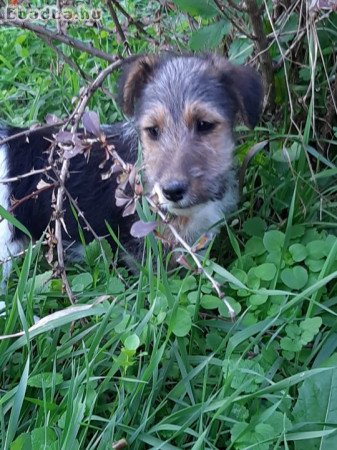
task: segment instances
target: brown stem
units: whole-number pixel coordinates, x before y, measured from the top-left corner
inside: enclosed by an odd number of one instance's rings
[[[59,41],[83,52],[85,52],[102,59],[112,63],[116,62],[117,56],[108,54],[94,47],[68,35],[59,33],[55,30],[51,30],[47,28],[30,22],[17,19],[12,19],[10,20],[0,20],[0,25],[13,26],[17,28],[26,29],[31,31],[35,33],[39,36],[45,36],[53,40]]]
[[[63,199],[65,191],[65,184],[68,174],[70,161],[63,158],[61,169],[57,175],[59,180],[59,186],[57,190],[55,206],[55,237],[57,241],[57,246],[58,264],[63,283],[71,303],[75,303],[75,298],[68,281],[65,269],[64,258],[64,254],[62,234],[62,228],[65,226],[63,220]],[[108,75],[121,66],[122,59],[111,64],[99,74],[96,78],[84,91],[80,97],[79,101],[72,115],[74,122],[71,128],[71,132],[75,133],[82,116],[89,101],[94,92],[99,88]],[[57,172],[55,165],[53,169]],[[62,128],[65,129],[66,125]]]
[[[62,59],[63,59],[65,63],[69,65],[74,71],[79,73],[84,80],[90,83],[91,83],[95,80],[94,79],[88,75],[79,67],[77,63],[60,50],[57,46],[53,44],[52,39],[48,37],[40,35],[39,37]],[[101,87],[101,89],[104,94],[104,95],[113,100],[115,100],[115,98],[108,89]]]
[[[36,174],[45,173],[52,169],[52,166],[47,166],[41,169],[33,170],[29,172],[19,175],[15,177],[9,178],[4,178],[0,179],[0,184],[3,183],[8,183],[17,181],[21,179],[36,175]]]
[[[65,122],[64,120],[51,124],[49,124],[34,128],[29,128],[31,129],[21,131],[13,135],[0,140],[0,146],[11,141],[23,136],[27,137],[32,133],[38,130],[40,131],[47,130],[51,128],[52,128],[63,125]]]
[[[58,185],[55,183],[51,183],[53,184],[48,184],[48,185],[36,190],[25,196],[19,199],[15,200],[13,204],[8,210],[11,213],[18,207],[23,203],[32,198],[36,197],[41,193],[52,188],[56,187]]]
[[[120,39],[123,44],[128,55],[131,55],[131,51],[127,40],[123,30],[120,24],[116,13],[112,4],[112,0],[106,0],[108,9],[116,28],[116,30],[120,38]]]
[[[328,139],[332,135],[333,125],[337,122],[333,121],[337,114],[337,73],[336,73],[334,82],[327,103],[327,109],[325,123],[322,130],[322,134],[324,139]]]
[[[218,282],[206,271],[197,255],[193,250],[189,244],[183,239],[173,225],[168,222],[165,215],[158,207],[153,201],[152,199],[147,196],[146,198],[150,205],[155,209],[157,213],[170,230],[177,242],[179,242],[187,252],[191,256],[197,267],[200,272],[204,274],[209,281],[219,297],[225,304],[228,310],[229,315],[232,320],[236,319],[235,318],[235,312],[225,297],[223,292],[221,290]]]
[[[275,94],[274,77],[272,60],[268,51],[268,41],[263,28],[263,24],[261,16],[261,12],[256,1],[257,0],[246,0],[246,10],[250,18],[256,39],[255,43],[259,51],[262,69],[263,81],[265,94],[267,95],[267,104],[270,110],[273,111],[275,107]]]
[[[148,36],[149,37],[150,36],[148,32],[145,29],[139,20],[136,20],[131,17],[128,13],[120,4],[117,0],[111,0],[111,1],[116,8],[117,9],[124,15],[131,24],[135,25],[135,26],[139,32]]]

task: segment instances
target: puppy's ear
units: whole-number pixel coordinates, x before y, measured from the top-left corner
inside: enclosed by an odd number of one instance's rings
[[[253,129],[258,122],[262,111],[263,95],[263,89],[260,75],[252,68],[248,66],[240,66],[234,65],[224,58],[217,57],[214,63],[220,72],[222,82],[227,90],[231,90],[233,94],[241,116],[245,124]]]
[[[126,62],[123,67],[123,71],[119,83],[119,102],[125,115],[132,116],[134,113],[136,103],[140,96],[142,91],[148,82],[150,80],[157,62],[157,57],[150,55],[142,55],[131,59]]]
[[[262,111],[263,97],[263,89],[260,75],[252,68],[248,66],[235,66],[233,65],[230,71],[232,77],[234,89],[235,89],[241,115],[246,125],[254,128],[258,122]]]

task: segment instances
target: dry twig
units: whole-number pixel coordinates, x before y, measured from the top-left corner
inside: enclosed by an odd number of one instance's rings
[[[60,184],[57,190],[54,215],[55,217],[55,236],[57,240],[57,245],[58,267],[59,270],[70,301],[73,303],[75,298],[70,287],[65,271],[63,242],[62,237],[62,228],[66,228],[63,222],[63,199],[65,191],[65,182],[68,175],[70,160],[63,158],[62,165],[60,171],[54,166],[54,170],[57,175]],[[82,116],[90,99],[93,94],[101,85],[108,75],[121,66],[122,63],[121,59],[111,64],[99,74],[95,80],[84,90],[72,115],[74,121],[71,129],[71,133],[75,133],[77,129]],[[50,160],[52,160],[54,152],[52,148]],[[67,124],[62,127],[62,131],[66,129]],[[53,160],[49,162],[53,165]]]
[[[268,51],[268,43],[266,35],[264,31],[260,8],[258,6],[256,0],[246,0],[246,10],[250,18],[252,25],[256,41],[255,41],[261,56],[261,60],[263,79],[264,89],[267,96],[267,104],[271,111],[273,111],[275,106],[275,97],[274,74],[272,60]]]
[[[166,215],[160,210],[155,202],[151,198],[147,196],[146,198],[148,202],[168,228],[176,240],[187,252],[192,258],[198,269],[200,273],[204,274],[209,281],[219,297],[225,304],[228,310],[229,315],[232,320],[236,319],[235,318],[235,312],[234,310],[225,297],[223,292],[221,291],[219,283],[206,271],[201,262],[197,254],[193,250],[191,246],[182,238],[176,229],[167,219]]]
[[[58,41],[68,45],[80,51],[85,52],[102,59],[112,63],[119,59],[115,55],[111,55],[105,52],[68,35],[59,33],[55,30],[52,30],[42,26],[26,21],[18,19],[13,19],[9,20],[0,20],[0,26],[13,26],[17,28],[26,29],[31,31],[38,35],[39,37],[44,36],[50,39]]]
[[[124,46],[126,52],[129,56],[131,55],[131,51],[127,40],[123,30],[119,22],[117,15],[115,11],[111,0],[107,0],[107,5],[108,9],[116,28],[117,33],[120,39]]]

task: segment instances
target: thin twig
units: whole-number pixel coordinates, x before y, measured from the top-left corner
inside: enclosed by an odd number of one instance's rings
[[[52,39],[46,36],[44,36],[40,35],[39,38],[43,40],[60,58],[64,60],[64,62],[70,66],[73,70],[78,72],[84,80],[90,83],[94,82],[94,78],[93,78],[88,75],[79,67],[77,63],[64,53],[55,45],[53,44]],[[107,89],[105,89],[102,85],[100,88],[104,94],[106,96],[112,100],[115,100],[115,96]]]
[[[236,319],[235,318],[235,312],[225,297],[223,292],[221,290],[218,282],[206,271],[197,255],[193,250],[189,244],[183,239],[175,228],[167,219],[164,213],[160,210],[156,204],[151,198],[147,196],[146,198],[149,203],[155,210],[159,216],[168,227],[171,232],[176,240],[176,241],[180,243],[187,252],[192,258],[196,265],[199,271],[204,274],[209,281],[219,297],[225,304],[228,310],[229,315],[232,320]]]
[[[107,6],[109,10],[109,12],[115,25],[117,33],[120,39],[124,46],[126,52],[130,57],[131,53],[130,47],[129,45],[123,30],[119,22],[117,15],[115,11],[111,0],[107,0]]]
[[[30,134],[35,132],[38,131],[44,131],[49,129],[52,128],[64,125],[66,122],[66,120],[62,120],[52,124],[49,124],[36,127],[27,129],[19,132],[0,140],[0,146],[18,138],[21,137],[25,136],[27,138]]]
[[[23,203],[27,201],[32,198],[36,197],[43,192],[52,188],[54,188],[58,185],[56,183],[52,183],[45,186],[32,192],[29,194],[19,199],[15,200],[14,201],[12,205],[8,210],[11,213],[18,207]]]
[[[263,77],[264,90],[266,95],[267,95],[268,101],[267,103],[269,108],[273,111],[275,106],[275,97],[274,74],[273,69],[272,60],[268,51],[268,43],[263,24],[261,16],[261,13],[256,0],[246,0],[246,9],[251,21],[252,26],[256,40],[256,44],[261,55],[261,61]]]
[[[33,176],[37,174],[45,173],[52,169],[52,166],[47,166],[41,169],[33,170],[29,172],[13,177],[9,178],[4,178],[0,179],[0,184],[5,183],[9,183],[17,181],[24,178],[29,178],[27,177]]]
[[[224,17],[226,17],[238,31],[248,38],[254,41],[256,38],[255,36],[245,30],[232,15],[228,13],[228,8],[224,7],[226,6],[218,0],[213,0],[216,6]],[[235,9],[240,12],[246,11],[244,10],[246,9],[241,9],[237,7],[233,9]]]
[[[56,193],[55,212],[55,237],[57,241],[57,246],[58,264],[61,277],[69,298],[73,304],[75,300],[75,297],[71,289],[65,272],[64,253],[62,235],[62,228],[64,227],[63,218],[63,199],[65,191],[65,182],[68,175],[70,160],[68,159],[63,159],[62,165],[59,174],[55,166],[54,170],[59,179],[59,186]],[[75,133],[76,131],[82,116],[91,97],[95,91],[99,88],[108,75],[121,66],[123,60],[119,60],[109,65],[106,69],[102,70],[93,82],[84,90],[72,115],[74,119],[74,122],[71,128],[71,132]],[[51,155],[54,153],[51,150]],[[66,125],[62,128],[65,129]]]
[[[116,8],[124,15],[131,24],[135,25],[135,26],[139,32],[148,36],[149,38],[150,36],[150,34],[145,29],[139,20],[136,20],[131,17],[128,13],[120,4],[117,0],[111,0],[111,1]]]
[[[66,34],[59,34],[56,30],[52,30],[42,26],[26,21],[18,19],[12,19],[10,20],[0,20],[0,26],[6,25],[7,26],[13,26],[17,28],[30,30],[35,33],[39,36],[45,36],[49,38],[63,43],[83,52],[85,52],[102,59],[112,63],[115,62],[118,57],[109,54],[96,48],[89,44],[86,44],[81,41]]]

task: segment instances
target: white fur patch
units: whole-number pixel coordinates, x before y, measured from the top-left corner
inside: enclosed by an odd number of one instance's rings
[[[2,286],[5,280],[8,276],[11,268],[11,262],[7,260],[22,250],[22,243],[13,240],[14,231],[12,225],[0,217],[0,264],[3,264],[3,279]],[[1,179],[8,177],[8,148],[5,144],[0,147],[0,204],[4,209],[9,209],[10,203],[10,190],[8,184],[1,183]],[[6,137],[4,134],[0,134],[0,140]]]
[[[178,209],[174,207],[172,203],[166,200],[158,184],[154,185],[153,193],[156,193],[160,204],[166,208],[170,212],[178,216],[188,217],[189,219],[184,227],[179,230],[181,235],[189,244],[193,244],[201,235],[210,230],[210,233],[217,234],[219,230],[219,226],[214,227],[215,224],[225,218],[227,214],[234,209],[238,201],[238,192],[235,171],[233,170],[228,172],[227,189],[222,199],[201,204],[184,209],[182,208]]]

